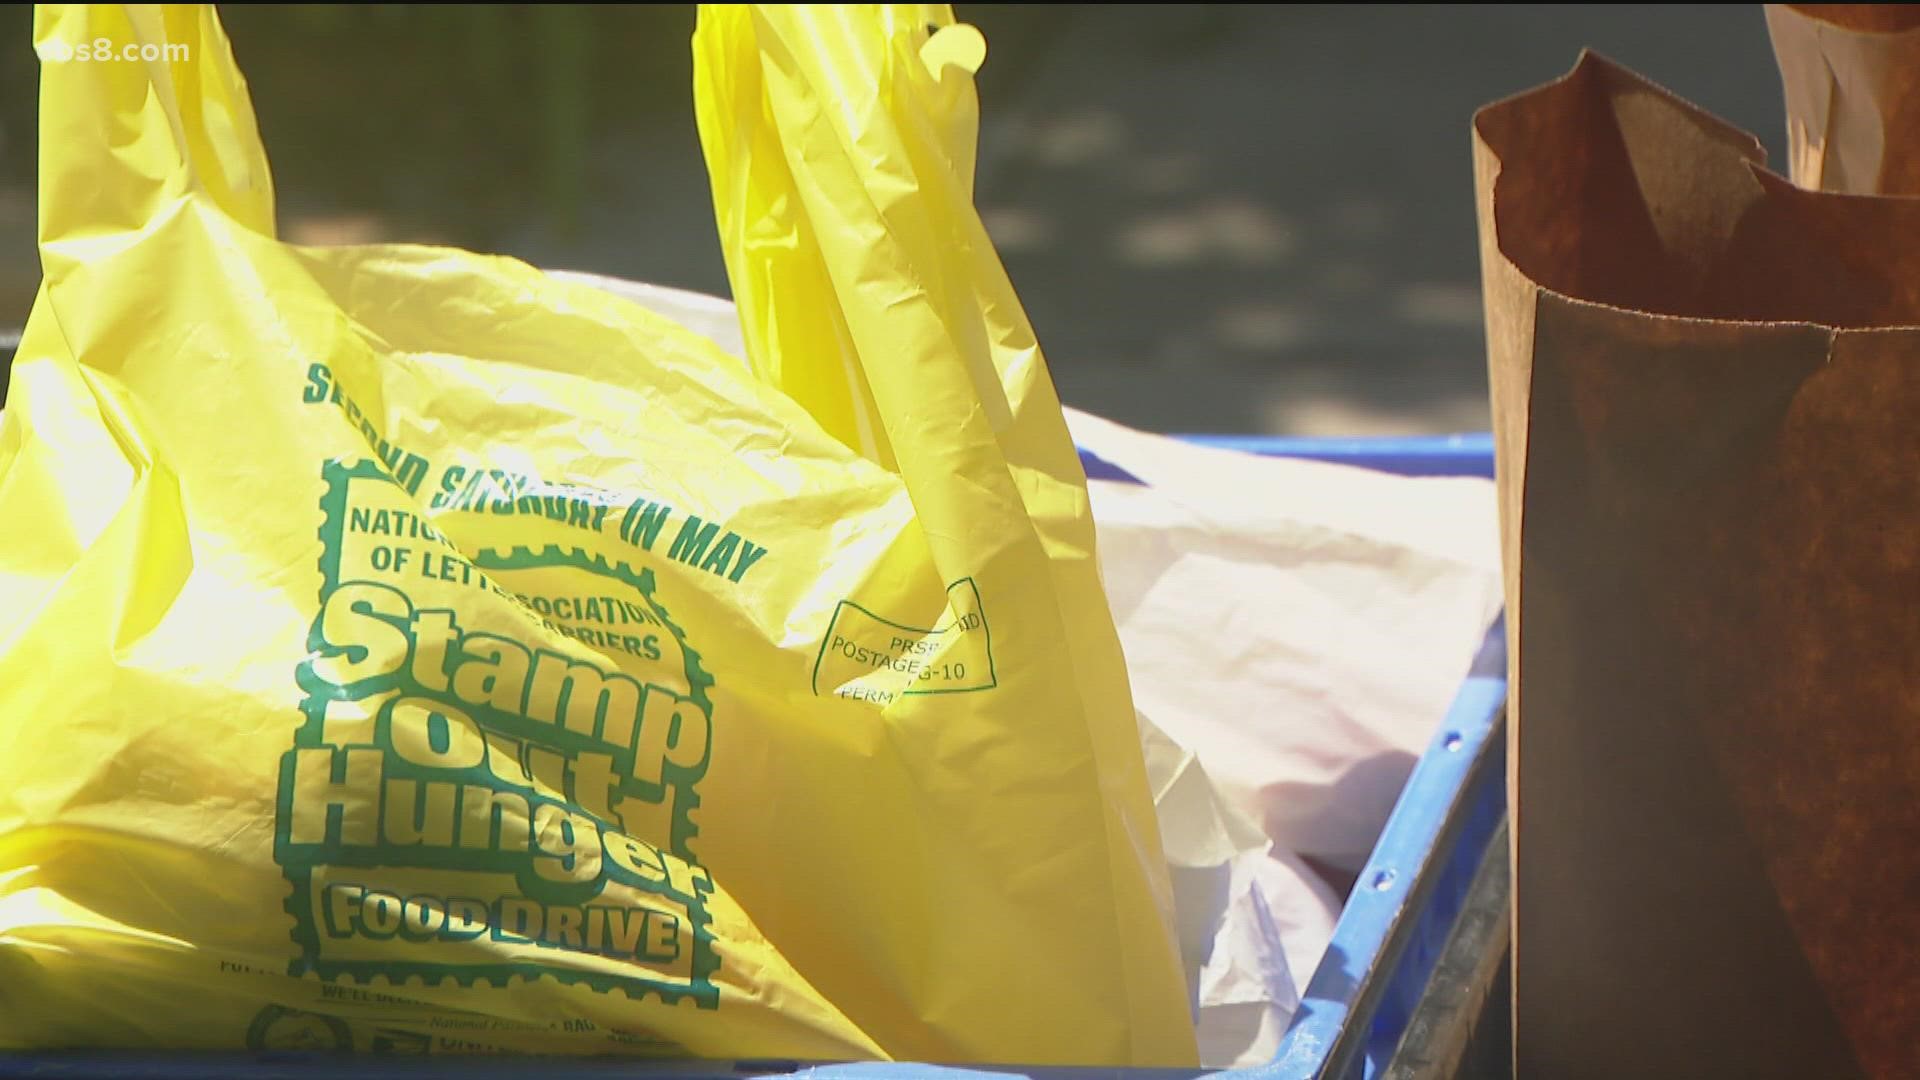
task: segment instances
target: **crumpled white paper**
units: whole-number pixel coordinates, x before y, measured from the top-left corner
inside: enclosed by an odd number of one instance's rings
[[[1401,478],[1343,465],[1260,457],[1147,435],[1069,408],[1067,420],[1078,444],[1144,483],[1089,482],[1105,585],[1125,650],[1148,770],[1178,904],[1181,942],[1193,994],[1204,1066],[1254,1065],[1270,1060],[1330,939],[1343,902],[1305,859],[1353,872],[1364,863],[1416,759],[1428,744],[1502,604],[1495,493],[1486,479]],[[578,273],[554,274],[624,296],[708,337],[733,356],[745,355],[732,304],[699,294]]]
[[[1342,905],[1334,890],[1298,857],[1263,847],[1240,854],[1226,866],[1229,899],[1198,982],[1197,1030],[1202,1064],[1220,1068],[1263,1064],[1271,1060],[1333,933]]]
[[[1174,867],[1183,944],[1212,937],[1196,985],[1202,1063],[1215,1068],[1269,1061],[1332,933],[1342,902],[1302,857],[1351,872],[1363,865],[1396,799],[1465,676],[1502,602],[1494,488],[1478,478],[1404,478],[1349,466],[1266,458],[1141,433],[1068,409],[1068,423],[1081,447],[1143,482],[1089,481],[1104,581],[1125,651],[1169,863]],[[1187,788],[1175,799],[1164,769],[1176,760]],[[1258,822],[1260,835],[1250,842],[1235,822]]]

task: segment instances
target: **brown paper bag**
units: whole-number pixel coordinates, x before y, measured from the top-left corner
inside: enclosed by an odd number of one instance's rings
[[[1588,55],[1563,79],[1480,111],[1474,125],[1482,260],[1507,565],[1514,719],[1516,1075],[1530,1077],[1920,1078],[1920,200],[1854,198],[1803,191],[1761,168],[1757,142],[1607,61]]]
[[[1788,115],[1790,175],[1795,183],[1811,189],[1856,194],[1920,194],[1920,5],[1780,5],[1766,5],[1768,27],[1783,79]]]

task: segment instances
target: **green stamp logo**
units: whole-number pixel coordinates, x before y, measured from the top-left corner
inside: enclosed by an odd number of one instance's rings
[[[693,855],[693,811],[711,747],[711,678],[655,597],[653,574],[567,546],[479,552],[469,559],[420,518],[411,499],[376,461],[324,467],[320,610],[308,635],[309,657],[296,672],[305,717],[280,768],[274,855],[294,888],[286,906],[294,921],[294,976],[504,983],[549,974],[564,982],[717,1007],[716,957],[705,904],[714,886]]]

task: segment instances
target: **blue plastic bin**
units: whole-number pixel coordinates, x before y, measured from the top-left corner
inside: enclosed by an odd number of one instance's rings
[[[1273,1062],[1260,1068],[1213,1074],[1250,1080],[1370,1080],[1387,1068],[1466,903],[1470,886],[1506,816],[1505,657],[1503,629],[1496,624],[1456,699],[1415,768],[1346,904],[1329,946]],[[339,1075],[365,1080],[435,1077],[728,1077],[790,1073],[815,1080],[1005,1080],[1011,1074],[1059,1080],[1172,1080],[1197,1075],[1197,1070],[1049,1069],[963,1069],[899,1063],[865,1063],[799,1068],[780,1062],[652,1063],[613,1059],[525,1059],[318,1057],[291,1055],[140,1055],[65,1053],[0,1056],[0,1077],[69,1078],[309,1077]],[[1192,436],[1193,441],[1267,455],[1326,460],[1409,475],[1492,476],[1492,441],[1486,434],[1423,438],[1304,439]],[[1106,461],[1082,453],[1090,478],[1133,479]]]

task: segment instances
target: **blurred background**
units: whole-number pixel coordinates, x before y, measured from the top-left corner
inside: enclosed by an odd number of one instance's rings
[[[1477,431],[1487,426],[1468,122],[1478,106],[1562,74],[1590,46],[1765,139],[1771,161],[1785,168],[1781,94],[1760,6],[1117,6],[960,4],[956,11],[988,36],[977,199],[1068,403],[1149,430],[1331,435]],[[304,243],[433,242],[513,255],[532,263],[726,293],[690,101],[692,6],[434,5],[221,7],[275,171],[282,237]],[[27,7],[0,7],[0,329],[24,322],[38,278],[34,241],[35,63]]]

